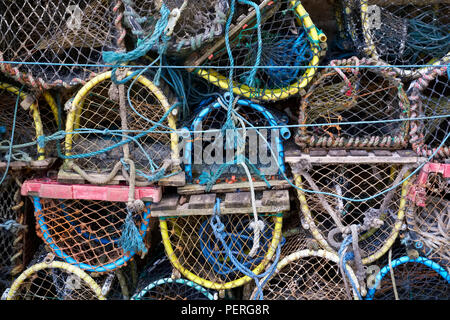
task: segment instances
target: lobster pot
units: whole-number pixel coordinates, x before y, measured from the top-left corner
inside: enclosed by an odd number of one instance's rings
[[[159,88],[146,78],[142,76],[135,81],[125,84],[123,90],[113,84],[110,71],[97,76],[80,89],[74,99],[69,101],[70,109],[67,117],[66,128],[67,133],[64,145],[66,158],[63,167],[64,171],[78,173],[91,183],[97,184],[99,175],[103,177],[110,175],[105,181],[109,182],[121,173],[117,169],[125,155],[124,151],[126,146],[129,158],[134,164],[136,171],[136,180],[148,183],[156,181],[168,171],[166,164],[178,158],[176,127],[176,118],[171,111],[171,105],[174,101],[165,89]],[[131,175],[129,163],[121,163],[126,172]],[[126,138],[130,142],[120,145],[119,143]],[[124,177],[128,182],[132,178]]]
[[[167,257],[162,257],[151,264],[141,273],[138,288],[131,300],[213,300],[217,299],[217,293],[212,292],[193,282],[173,275],[173,268]]]
[[[203,0],[195,1],[173,0],[164,1],[142,0],[137,0],[129,4],[125,4],[125,17],[124,25],[129,29],[135,38],[141,40],[152,35],[155,31],[156,23],[161,17],[169,11],[173,13],[179,11],[180,15],[174,26],[167,43],[162,44],[167,46],[166,52],[168,55],[185,56],[201,48],[206,44],[211,43],[223,36],[229,7],[229,0]],[[153,49],[158,52],[159,48],[155,45]],[[172,24],[169,17],[168,25]]]
[[[265,283],[262,288],[264,300],[345,300],[358,299],[355,292],[349,296],[346,292],[344,281],[339,266],[339,258],[336,254],[323,250],[313,251],[305,249],[293,253],[280,260],[274,273]],[[347,271],[354,283],[357,283],[356,277],[354,271],[346,264]],[[252,295],[252,300],[257,295],[257,288]]]
[[[0,81],[0,136],[2,146],[0,148],[0,161],[4,162],[8,162],[9,144],[14,134],[13,146],[10,161],[22,161],[26,162],[45,159],[56,155],[55,143],[51,141],[47,143],[40,142],[39,139],[56,132],[58,115],[56,104],[51,95],[47,92],[39,99],[25,91],[11,84]]]
[[[21,82],[31,86],[46,89],[56,86],[68,87],[84,82],[103,70],[102,51],[118,49],[118,33],[115,22],[118,28],[121,24],[121,13],[114,7],[119,1],[94,0],[68,1],[25,0],[23,1],[1,1],[0,6],[0,28],[2,36],[0,40],[0,53],[5,61],[12,61],[17,63],[10,64],[4,63],[0,65],[1,70]]]
[[[428,163],[423,167],[421,172],[411,188],[409,195],[410,200],[408,209],[406,212],[406,219],[409,235],[409,239],[422,256],[426,257],[436,262],[448,271],[450,270],[450,244],[448,239],[450,231],[450,194],[448,186],[450,175],[450,164]]]
[[[400,183],[407,175],[408,166],[385,164],[327,164],[313,165],[309,171],[300,170],[295,175],[295,180],[305,226],[324,249],[337,253],[344,238],[351,234],[352,225],[356,225],[358,233],[358,248],[363,264],[369,264],[381,257],[393,244],[403,223],[407,189],[407,180],[400,185]]]
[[[21,197],[20,190],[21,180],[17,177],[8,174],[0,187],[0,197],[1,201],[0,210],[0,290],[2,293],[5,286],[9,285],[11,280],[24,270],[26,265],[30,259],[34,248],[33,242],[34,238],[29,230],[32,225],[28,211],[29,207],[27,201]]]
[[[260,233],[258,246],[254,256],[250,258],[248,254],[253,247],[254,239],[254,233],[250,226],[253,219],[253,214],[221,214],[219,224],[214,216],[197,215],[160,218],[160,227],[166,254],[173,266],[180,272],[182,276],[206,288],[217,290],[229,289],[243,285],[252,280],[242,272],[242,265],[256,274],[262,273],[274,255],[281,238],[282,214],[270,215],[259,215],[259,220],[264,222],[265,227]],[[222,225],[224,229],[217,229],[217,224]],[[231,254],[236,260],[229,258]],[[232,262],[238,260],[238,264]]]
[[[148,246],[146,235],[149,229],[151,201],[159,201],[160,189],[148,187],[137,188],[136,192],[140,199],[144,199],[145,208],[130,211],[127,205],[128,193],[128,187],[117,186],[61,185],[54,181],[28,180],[22,187],[22,195],[32,195],[34,205],[38,236],[47,244],[55,255],[68,263],[87,271],[101,273],[112,271],[125,265],[133,258],[136,252],[126,245],[130,241],[137,241],[143,245],[139,250],[145,253]],[[130,224],[134,224],[137,234],[137,239],[129,239],[128,233],[124,234]]]
[[[406,300],[449,300],[450,296],[450,275],[443,267],[425,257],[414,258],[407,256],[402,256],[391,261],[391,267],[387,264],[376,274],[374,284],[368,291],[366,298],[368,300]],[[392,281],[392,276],[396,280]],[[393,276],[391,274],[391,268]]]
[[[359,60],[354,57],[347,60],[335,60],[330,63],[331,68],[326,69],[317,77],[302,100],[299,115],[299,124],[307,126],[301,126],[295,140],[304,151],[313,148],[340,149],[401,149],[407,147],[409,122],[400,120],[409,116],[409,103],[399,79],[393,77],[391,73],[373,68],[350,68],[356,65],[375,65],[376,61],[369,59]],[[349,66],[349,68],[332,68],[334,66]],[[345,122],[352,122],[352,124],[341,124]]]
[[[105,300],[101,293],[101,289],[91,277],[85,272],[77,267],[61,261],[45,261],[33,265],[24,271],[13,283],[6,296],[6,300]]]
[[[222,89],[231,90],[230,86],[232,81],[232,89],[235,94],[261,101],[278,101],[299,93],[308,85],[315,73],[314,66],[318,65],[321,56],[324,52],[323,47],[326,41],[326,36],[316,28],[302,4],[294,1],[282,0],[274,1],[261,1],[260,9],[246,11],[239,20],[230,28],[228,41],[224,38],[202,52],[202,56],[187,60],[186,65],[203,67],[195,69],[195,73]],[[230,47],[230,53],[227,49],[228,42]]]
[[[226,179],[222,177],[233,177],[238,180],[249,181],[242,165],[237,164],[239,155],[243,157],[250,172],[255,179],[259,178],[272,179],[285,173],[284,153],[283,140],[290,138],[290,131],[286,128],[271,128],[287,122],[287,118],[280,115],[276,115],[264,107],[248,100],[238,99],[234,109],[237,114],[236,118],[231,117],[236,129],[222,130],[227,120],[227,110],[222,107],[223,102],[217,101],[209,104],[201,109],[190,123],[190,132],[194,131],[185,139],[184,152],[184,167],[188,181],[195,183],[207,184],[214,175],[218,182]],[[196,133],[204,130],[204,133]]]
[[[344,0],[344,19],[347,30],[350,34],[356,48],[361,53],[378,60],[382,63],[394,66],[402,65],[409,66],[405,68],[392,68],[403,77],[419,77],[418,67],[409,67],[416,65],[422,65],[441,61],[449,58],[450,46],[449,26],[450,4],[446,1],[414,1]]]
[[[422,76],[411,84],[408,91],[408,96],[411,103],[411,117],[430,117],[430,119],[415,120],[411,122],[410,138],[410,142],[415,152],[425,157],[431,157],[441,144],[444,139],[450,132],[450,123],[448,118],[437,118],[443,116],[450,114],[450,103],[449,98],[450,94],[450,90],[447,67],[442,68],[428,68],[422,75]],[[447,140],[437,152],[433,158],[450,158],[450,142]]]

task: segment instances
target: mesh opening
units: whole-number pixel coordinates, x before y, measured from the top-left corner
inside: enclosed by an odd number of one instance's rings
[[[27,62],[22,64],[2,65],[6,72],[14,75],[18,74],[21,82],[29,82],[28,75],[33,78],[31,85],[36,86],[35,80],[39,80],[39,84],[48,87],[56,85],[73,85],[87,80],[94,74],[102,71],[105,67],[95,66],[83,66],[87,64],[91,65],[102,64],[102,51],[116,50],[116,32],[114,23],[115,15],[113,11],[114,1],[97,0],[67,1],[55,1],[41,0],[37,1],[25,0],[19,1],[1,1],[0,6],[0,29],[3,36],[0,39],[0,53],[5,61]]]
[[[394,272],[395,282],[399,300],[446,300],[450,299],[449,292],[450,287],[448,281],[442,277],[439,273],[428,267],[416,262],[410,262],[393,268]],[[379,288],[375,291],[374,299],[379,300],[395,300],[392,281],[390,276],[388,273],[382,280]]]
[[[344,68],[346,69],[327,69],[318,77],[302,100],[299,118],[299,124],[330,124],[328,125],[301,127],[296,140],[297,144],[304,149],[311,147],[334,148],[347,148],[352,147],[365,149],[392,148],[396,149],[403,148],[407,145],[408,121],[402,121],[388,122],[392,120],[406,118],[409,112],[409,103],[399,81],[373,69]],[[341,125],[337,123],[350,122],[360,122],[365,121],[370,123],[354,123],[350,125]],[[386,120],[382,122],[375,121]]]
[[[435,59],[440,59],[447,55],[450,50],[449,39],[449,21],[450,5],[445,2],[436,2],[432,4],[415,2],[411,3],[402,3],[373,1],[345,0],[344,14],[348,31],[352,36],[355,46],[360,52],[373,57],[379,57],[391,65],[424,65]],[[407,74],[402,68],[398,71],[403,74]]]
[[[204,286],[204,280],[212,282],[213,288],[218,288],[225,284],[229,283],[244,277],[243,273],[233,264],[221,242],[215,235],[210,224],[211,216],[190,216],[184,217],[168,218],[164,220],[167,224],[167,240],[163,240],[167,253],[172,251],[167,249],[173,249],[173,253],[168,254],[173,265],[184,275],[189,279]],[[247,256],[253,245],[253,231],[249,227],[249,223],[254,220],[250,215],[242,214],[221,215],[221,220],[224,225],[226,236],[224,240],[237,259],[248,268],[253,270],[260,265],[264,266],[268,263],[267,259],[273,239],[278,236],[275,227],[275,217],[259,217],[265,222],[265,227],[260,236],[260,246],[253,258]],[[187,275],[183,269],[193,274],[194,277]],[[165,227],[161,225],[161,229],[164,234]],[[172,259],[177,259],[175,264]]]
[[[413,206],[412,210],[407,215],[407,219],[408,229],[412,236],[416,249],[420,251],[421,255],[426,257],[436,262],[443,267],[450,271],[450,245],[448,240],[450,221],[450,191],[448,185],[448,179],[443,178],[441,174],[429,174],[426,187],[426,207]]]
[[[447,115],[450,111],[450,105],[449,101],[450,91],[448,81],[447,68],[430,68],[422,77],[411,84],[408,94],[411,101],[411,105],[412,117],[430,117]],[[418,153],[427,157],[431,155],[441,143],[444,138],[450,131],[450,122],[445,118],[435,118],[433,119],[426,119],[413,121],[410,134],[411,138],[410,141],[414,150]],[[436,154],[435,158],[446,157],[450,157],[450,149],[448,141]]]
[[[231,51],[234,61],[234,65],[240,67],[233,70],[233,75],[231,75],[231,68],[219,68],[231,66],[225,45],[218,49],[204,62],[203,66],[211,67],[211,70],[202,69],[195,71],[200,75],[215,85],[225,89],[231,76],[234,82],[234,93],[255,99],[272,100],[280,100],[298,92],[310,81],[314,73],[312,69],[297,68],[317,64],[320,50],[318,39],[313,39],[309,36],[308,31],[304,26],[300,15],[292,5],[291,1],[281,0],[272,2],[261,10],[261,37],[262,43],[260,59],[257,58],[258,45],[257,18],[253,17],[239,32],[230,36]],[[256,65],[270,67],[251,69]]]
[[[304,252],[301,251],[286,258],[289,261],[283,266],[278,265],[277,271],[263,287],[264,300],[345,300],[349,299],[345,289],[344,282],[338,264],[328,258],[323,254],[314,251]],[[295,255],[300,253],[305,253],[297,257]]]
[[[353,202],[326,195],[321,195],[309,193],[305,193],[306,203],[310,212],[303,211],[303,215],[311,228],[318,231],[316,238],[323,246],[327,246],[333,250],[338,250],[343,239],[337,223],[345,227],[355,224],[366,227],[360,232],[358,243],[362,259],[382,253],[384,246],[392,241],[391,237],[396,236],[398,226],[396,226],[402,218],[399,214],[402,188],[399,186],[383,195],[363,202]],[[310,178],[316,186],[312,186],[302,173],[302,187],[304,189],[330,193],[353,199],[363,199],[377,194],[391,187],[401,169],[391,165],[313,165],[313,169],[309,171]],[[378,229],[369,224],[379,218],[383,223]],[[333,215],[326,209],[325,205],[329,206]]]
[[[186,279],[172,277],[173,268],[168,259],[165,257],[157,260],[155,263],[144,270],[141,274],[139,284],[133,299],[138,300],[211,300],[214,296],[204,288]]]
[[[190,156],[192,165],[185,165],[185,169],[189,177],[198,183],[198,177],[204,172],[213,174],[223,169],[222,178],[234,176],[243,181],[249,180],[241,165],[231,164],[222,169],[222,164],[236,162],[239,140],[234,135],[238,135],[241,140],[243,132],[241,122],[236,119],[234,122],[236,129],[232,130],[221,131],[227,120],[227,111],[216,103],[201,110],[193,120],[188,122],[191,126],[191,131],[214,130],[220,130],[216,132],[207,132],[200,134],[194,133],[189,142],[192,144]],[[281,133],[279,129],[270,129],[270,127],[278,125],[281,119],[276,119],[270,110],[255,104],[247,105],[246,101],[238,102],[234,110],[242,117],[246,130],[245,150],[243,156],[262,174],[268,179],[272,178],[285,171]],[[255,179],[260,179],[253,168],[248,168]],[[275,163],[270,148],[272,148],[274,154],[277,158],[280,168]],[[252,129],[251,125],[255,127],[264,127],[268,129]],[[233,148],[229,149],[228,143],[232,144]]]
[[[14,299],[19,300],[90,300],[99,299],[92,287],[92,283],[88,283],[85,279],[82,279],[76,274],[67,269],[52,267],[52,263],[48,266],[40,270],[32,270],[36,265],[31,267],[27,276],[19,285],[16,292],[15,291]]]
[[[42,210],[36,209],[35,213],[38,224],[38,233],[41,238],[48,243],[52,242],[52,250],[57,256],[60,251],[65,256],[64,260],[69,263],[78,265],[82,268],[90,271],[103,272],[115,269],[124,265],[132,257],[131,253],[125,253],[119,244],[125,219],[127,214],[126,203],[86,200],[71,200],[41,199]],[[143,238],[148,229],[149,223],[149,208],[133,215],[133,220]]]

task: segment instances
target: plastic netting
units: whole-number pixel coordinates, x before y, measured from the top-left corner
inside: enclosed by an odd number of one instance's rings
[[[7,162],[9,151],[9,145],[11,141],[11,137],[14,129],[14,135],[13,146],[20,145],[12,149],[11,161],[21,161],[42,160],[50,156],[55,156],[56,152],[54,147],[55,143],[51,141],[47,144],[38,142],[38,138],[57,132],[57,125],[56,118],[58,114],[53,98],[47,93],[39,99],[37,99],[25,89],[21,89],[8,83],[0,82],[0,136],[1,144],[0,153],[1,161]],[[18,99],[19,93],[21,97]]]
[[[308,14],[299,1],[279,0],[275,1],[262,1],[262,9],[255,11],[253,7],[237,22],[231,26],[228,34],[229,38],[230,51],[233,58],[234,66],[230,66],[230,59],[224,38],[206,51],[203,56],[195,60],[189,60],[187,64],[202,65],[194,71],[199,75],[215,85],[223,89],[229,89],[229,82],[233,80],[233,93],[249,98],[268,101],[280,100],[301,92],[311,80],[315,72],[314,66],[318,65],[322,50],[321,43],[327,40],[325,35],[315,27]]]
[[[421,76],[421,77],[411,84],[408,93],[409,99],[411,102],[411,117],[438,117],[450,114],[450,103],[449,99],[450,91],[447,67],[440,68],[428,68]],[[410,142],[414,151],[423,156],[428,157],[432,155],[440,145],[445,136],[450,133],[450,123],[448,118],[430,118],[432,119],[417,120],[411,121]],[[450,143],[447,141],[439,150],[436,154],[434,158],[450,158]]]
[[[390,262],[388,259],[383,259],[380,270],[376,275],[372,285],[366,296],[366,300],[450,300],[450,276],[448,272],[438,264],[422,256],[416,257],[410,257],[406,255],[399,254],[401,250],[395,250]]]
[[[13,277],[22,271],[25,266],[27,256],[26,239],[26,234],[28,231],[27,220],[24,201],[21,197],[20,192],[20,180],[10,175],[8,175],[0,186],[0,276],[0,291],[9,284]]]
[[[231,253],[239,263],[257,274],[261,273],[274,255],[277,247],[281,240],[281,233],[282,219],[281,215],[273,216],[267,216],[259,215],[259,219],[266,225],[260,235],[258,248],[253,258],[248,255],[253,246],[254,238],[254,232],[250,226],[254,216],[247,214],[226,214],[219,217],[224,228],[223,230],[215,230],[215,221],[214,216],[194,216],[166,218],[160,218],[160,228],[166,253],[172,264],[186,278],[204,287],[217,290],[228,289],[241,286],[250,281],[250,277],[246,276],[230,257]],[[216,236],[216,232],[220,233],[220,236]]]
[[[176,118],[172,112],[170,103],[174,102],[170,94],[156,86],[142,75],[132,86],[129,82],[125,85],[122,93],[126,97],[120,98],[121,94],[117,92],[118,88],[111,80],[111,72],[107,72],[96,77],[86,84],[77,94],[71,104],[66,124],[66,138],[64,143],[66,159],[64,169],[68,171],[74,170],[78,173],[83,172],[83,175],[97,174],[110,175],[109,180],[113,179],[118,171],[117,167],[125,157],[124,149],[126,146],[129,159],[133,161],[136,169],[136,179],[145,182],[152,182],[158,180],[159,174],[165,175],[169,165],[168,161],[178,159],[177,143],[178,137],[174,132],[176,128]],[[124,139],[129,139],[126,144],[120,144]],[[95,178],[89,178],[91,183],[96,183]],[[129,169],[127,163],[123,168]],[[133,173],[125,172],[126,176]]]
[[[401,76],[416,77],[420,74],[416,71],[422,65],[442,59],[450,52],[449,20],[450,6],[447,1],[401,1],[379,0],[344,0],[344,14],[347,31],[351,34],[355,47],[362,53],[390,65],[401,66],[409,66],[405,68],[394,68]]]
[[[325,164],[323,165],[313,165],[309,171],[300,171],[295,177],[296,185],[304,190],[312,190],[313,193],[297,190],[306,227],[310,229],[312,234],[324,249],[334,252],[338,251],[344,238],[349,235],[352,225],[356,225],[358,229],[358,248],[363,264],[368,264],[382,256],[393,244],[403,223],[407,189],[407,180],[400,187],[399,182],[407,176],[407,166],[397,166],[385,164]],[[363,201],[350,201],[343,199],[366,199],[389,189],[390,190],[376,197]],[[330,193],[338,197],[319,193],[321,192]]]
[[[287,118],[279,119],[274,116],[271,111],[248,100],[238,99],[233,110],[237,113],[236,117],[232,114],[232,120],[236,129],[222,130],[227,120],[227,110],[221,102],[214,102],[201,109],[193,120],[189,122],[191,133],[184,148],[184,166],[188,179],[196,183],[205,184],[221,181],[234,175],[238,180],[248,181],[248,178],[242,166],[238,164],[241,160],[245,160],[249,170],[259,181],[261,178],[270,179],[285,172],[283,140],[290,137],[289,129],[285,128],[280,129],[276,128],[271,128],[287,122]],[[278,164],[274,161],[270,148],[277,158]],[[251,127],[263,127],[265,128],[256,130]],[[238,119],[242,118],[242,124]],[[245,141],[242,140],[245,134]]]
[[[450,198],[449,179],[438,173],[429,173],[426,181],[424,197],[422,200],[425,203],[409,202],[409,210],[406,211],[406,220],[409,233],[409,240],[411,240],[416,250],[420,252],[421,256],[425,257],[434,261],[444,268],[450,271],[450,244],[449,240],[450,228]]]
[[[274,274],[263,287],[264,300],[344,300],[353,299],[353,295],[349,297],[346,291],[343,278],[339,268],[339,257],[335,254],[323,250],[313,251],[305,249],[297,251],[289,255],[280,261]],[[356,283],[356,278],[352,269],[346,265],[347,270]]]
[[[66,1],[32,0],[10,1],[0,1],[0,54],[1,60],[16,62],[12,64],[6,63],[0,64],[1,70],[12,76],[17,80],[35,87],[48,88],[55,86],[72,86],[83,82],[105,69],[102,60],[102,50],[118,50],[117,42],[118,34],[115,23],[121,24],[115,18],[120,17],[118,9],[113,10],[117,1],[98,0]]]
[[[163,4],[170,10],[174,17],[179,14],[171,34],[164,45],[167,46],[166,53],[170,55],[184,56],[198,50],[206,44],[212,42],[219,37],[223,36],[227,14],[229,10],[229,0],[203,0],[195,1],[173,0],[160,1],[148,0],[122,0],[125,6],[124,15],[124,26],[130,29],[132,33],[139,41],[149,36],[155,32],[156,23],[161,17],[160,11]],[[161,50],[155,47],[155,51]]]
[[[55,255],[61,258],[66,262],[77,266],[86,271],[94,271],[100,273],[112,271],[125,265],[133,258],[136,252],[125,252],[121,244],[121,240],[128,211],[126,202],[118,202],[87,200],[68,200],[49,199],[34,197],[35,214],[38,234],[50,247]],[[149,203],[147,207],[132,214],[132,219],[138,229],[141,240],[145,242],[145,236],[149,227],[150,214]]]
[[[357,68],[356,65],[376,65],[376,61],[369,59],[358,59],[354,57],[347,60],[336,60],[331,62],[329,66],[349,66],[349,68],[329,68],[320,73],[302,99],[299,116],[299,125],[308,125],[300,128],[295,141],[303,150],[315,147],[327,148],[386,149],[401,149],[407,147],[409,125],[408,121],[390,121],[409,117],[409,102],[402,87],[402,83],[390,73],[374,68]],[[341,124],[344,122],[353,122],[349,125]],[[328,124],[326,125],[314,126],[314,124]]]
[[[173,268],[167,257],[161,257],[161,258],[148,265],[142,273],[141,272],[138,288],[132,299],[135,300],[215,300],[215,294],[197,284],[183,278],[177,277],[173,274]]]

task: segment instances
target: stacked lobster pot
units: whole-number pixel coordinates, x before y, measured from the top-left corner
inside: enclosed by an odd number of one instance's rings
[[[214,300],[218,299],[293,300],[448,299],[450,284],[449,225],[450,142],[448,68],[450,60],[449,3],[443,0],[338,0],[332,1],[298,0],[0,0],[0,292],[2,299],[49,300]]]
[[[188,55],[184,62],[189,71],[214,85],[216,94],[207,95],[197,104],[191,107],[192,111],[180,133],[182,141],[179,145],[187,184],[177,189],[177,194],[163,199],[160,203],[152,206],[152,214],[159,217],[161,235],[167,257],[175,269],[173,275],[177,280],[186,279],[205,288],[218,291],[220,297],[231,293],[230,289],[242,287],[247,284],[255,284],[260,287],[260,281],[276,268],[284,240],[282,236],[283,215],[290,210],[288,172],[284,161],[285,155],[284,142],[291,138],[290,130],[285,127],[289,120],[288,116],[271,106],[266,106],[268,101],[278,103],[302,93],[317,70],[312,67],[318,64],[325,51],[326,36],[317,29],[301,3],[283,0],[279,1],[263,1],[251,4],[240,1],[230,1],[229,25],[225,25],[225,31],[215,41]],[[238,68],[230,66],[230,54]],[[191,10],[194,5],[188,3],[184,10]],[[288,66],[285,70],[276,67]],[[181,42],[177,48],[184,48]]]

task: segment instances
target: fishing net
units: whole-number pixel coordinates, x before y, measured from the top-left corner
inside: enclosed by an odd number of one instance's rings
[[[160,229],[166,253],[173,266],[186,278],[204,287],[216,290],[229,289],[243,285],[253,279],[243,273],[243,267],[251,270],[255,274],[261,273],[274,255],[277,247],[281,240],[282,214],[272,215],[259,215],[259,221],[263,221],[265,226],[259,235],[259,245],[253,256],[249,256],[249,251],[255,247],[254,231],[251,226],[254,216],[247,214],[224,214],[219,217],[220,223],[216,219],[216,215],[211,216],[199,215],[160,218]],[[236,261],[231,258],[231,255],[235,257]]]
[[[133,300],[213,300],[217,299],[217,295],[211,292],[197,284],[185,279],[177,277],[173,274],[173,268],[166,256],[151,263],[141,274],[138,289],[132,299]]]
[[[15,62],[0,64],[1,70],[21,82],[31,86],[46,89],[56,86],[72,86],[83,82],[105,69],[102,60],[102,50],[117,50],[120,45],[116,42],[118,37],[115,24],[121,25],[118,7],[114,8],[116,1],[98,0],[64,1],[32,0],[11,1],[5,0],[0,2],[0,28],[2,36],[0,40],[0,60]]]
[[[351,35],[356,48],[362,53],[378,60],[385,64],[396,66],[400,65],[409,66],[404,68],[393,68],[400,76],[415,77],[419,75],[417,71],[421,65],[437,62],[447,56],[450,51],[449,19],[450,13],[450,6],[448,1],[402,1],[380,0],[344,0],[344,14],[347,30]]]
[[[156,22],[161,18],[161,7],[164,5],[171,13],[171,17],[169,17],[169,24],[174,24],[171,34],[164,45],[168,55],[184,56],[198,50],[206,44],[212,42],[223,35],[229,6],[229,0],[201,0],[195,1],[173,0],[156,1],[152,0],[123,0],[124,6],[124,25],[131,30],[132,33],[138,41],[150,36],[154,33],[158,25]],[[154,47],[155,52],[161,48]]]
[[[7,300],[90,300],[105,299],[101,294],[101,289],[89,275],[77,267],[60,261],[46,261],[36,264],[28,268],[14,281],[6,297]]]
[[[271,128],[287,122],[288,118],[282,118],[278,115],[274,116],[273,112],[253,102],[242,99],[236,100],[231,118],[236,129],[224,130],[227,119],[227,108],[220,98],[216,101],[204,102],[205,105],[189,123],[191,134],[187,137],[184,149],[184,166],[187,179],[193,183],[207,184],[207,191],[214,183],[224,181],[232,183],[238,181],[249,181],[244,169],[238,160],[243,160],[255,179],[268,181],[277,177],[286,171],[284,160],[284,150],[282,140],[290,137],[289,128]],[[262,128],[256,130],[251,127]],[[245,127],[245,131],[241,128]]]
[[[29,180],[22,188],[22,194],[32,195],[34,205],[38,236],[49,246],[54,254],[66,262],[77,266],[84,270],[100,273],[112,271],[125,265],[138,253],[145,254],[149,246],[147,236],[150,225],[150,201],[158,201],[159,189],[135,187],[136,200],[127,203],[129,188],[120,186],[61,185],[53,181]],[[141,200],[142,207],[135,203]]]
[[[314,66],[318,65],[320,56],[323,52],[321,44],[326,42],[326,36],[315,27],[308,14],[299,1],[278,0],[276,1],[261,1],[260,9],[255,11],[254,7],[235,23],[231,26],[228,34],[231,57],[228,52],[226,43],[226,36],[203,52],[201,56],[187,61],[185,65],[202,67],[195,69],[195,73],[222,89],[230,90],[230,82],[233,81],[233,92],[238,95],[259,100],[272,101],[284,99],[301,92],[311,80],[316,70]]]
[[[0,291],[2,292],[5,286],[9,285],[9,281],[22,272],[26,264],[30,257],[32,247],[29,242],[31,238],[28,231],[30,223],[27,213],[27,207],[26,200],[21,198],[20,191],[21,182],[19,178],[8,174],[0,187],[0,282]]]
[[[340,249],[343,240],[349,235],[353,228],[357,227],[358,239],[356,249],[361,257],[361,264],[369,264],[379,258],[390,248],[397,237],[403,222],[407,188],[407,180],[400,186],[401,180],[406,177],[409,166],[405,165],[400,167],[387,164],[330,164],[314,165],[308,170],[298,170],[295,175],[298,196],[305,225],[324,249],[335,253]],[[388,189],[388,191],[376,197],[370,198]],[[313,192],[305,192],[301,190],[310,190]],[[355,199],[360,201],[349,201]]]
[[[41,160],[56,155],[55,142],[50,141],[46,143],[40,140],[44,137],[56,132],[57,128],[58,111],[55,103],[51,95],[46,93],[38,100],[31,94],[11,84],[0,82],[0,141],[0,161],[7,162],[9,155],[9,145],[14,131],[13,147],[10,161],[23,161],[28,162],[34,160]]]
[[[346,300],[356,298],[356,294],[349,297],[346,291],[343,278],[339,268],[339,258],[336,254],[323,250],[313,251],[306,249],[297,251],[287,256],[278,263],[276,270],[273,275],[265,284],[262,289],[265,300]],[[352,278],[356,282],[356,277],[352,269],[347,264],[346,268]],[[252,294],[253,298],[256,294],[256,289]]]
[[[450,112],[450,105],[449,98],[450,92],[448,78],[447,67],[441,68],[429,68],[421,76],[421,77],[411,84],[408,93],[409,99],[411,102],[411,117],[430,117],[430,119],[416,120],[412,121],[410,133],[410,142],[414,151],[419,154],[425,157],[430,157],[438,148],[443,140],[450,132],[450,123],[448,118],[434,118],[432,117],[447,116]],[[450,158],[450,142],[448,141],[436,152],[435,158]]]
[[[308,125],[300,128],[295,140],[302,149],[307,149],[315,147],[343,149],[347,148],[366,149],[401,149],[407,146],[409,125],[407,121],[389,121],[408,118],[409,112],[409,103],[400,81],[389,73],[371,68],[357,68],[358,65],[376,65],[376,61],[369,59],[359,59],[353,57],[347,60],[336,60],[331,62],[330,66],[349,66],[349,68],[327,68],[315,80],[302,100],[299,115],[299,124]],[[343,122],[353,122],[348,125]]]
[[[450,300],[450,276],[448,272],[438,264],[422,256],[417,257],[399,256],[396,254],[394,259],[382,266],[381,270],[376,274],[373,285],[368,291],[366,298],[368,300]]]
[[[406,220],[408,228],[409,238],[412,242],[416,250],[420,252],[421,256],[426,257],[436,262],[448,271],[450,271],[450,244],[449,240],[450,228],[450,191],[449,187],[450,169],[450,164],[434,164],[430,163],[425,165],[414,184],[411,191],[416,190],[415,196],[409,204],[409,208],[406,212]],[[438,168],[444,170],[433,170],[433,167]],[[447,168],[445,173],[444,168]]]
[[[176,121],[171,104],[174,102],[170,95],[166,94],[167,90],[158,88],[144,76],[139,77],[135,83],[130,82],[123,87],[114,85],[111,79],[111,72],[107,72],[96,77],[86,84],[69,103],[70,108],[66,124],[65,154],[66,158],[63,168],[66,172],[76,172],[91,183],[96,184],[109,182],[117,176],[120,168],[122,168],[122,175],[128,182],[132,183],[135,169],[136,183],[147,184],[157,181],[176,166],[169,168],[172,164],[171,159],[176,162],[178,157],[176,126]],[[131,160],[134,168],[130,164]],[[123,142],[128,139],[127,143]]]

